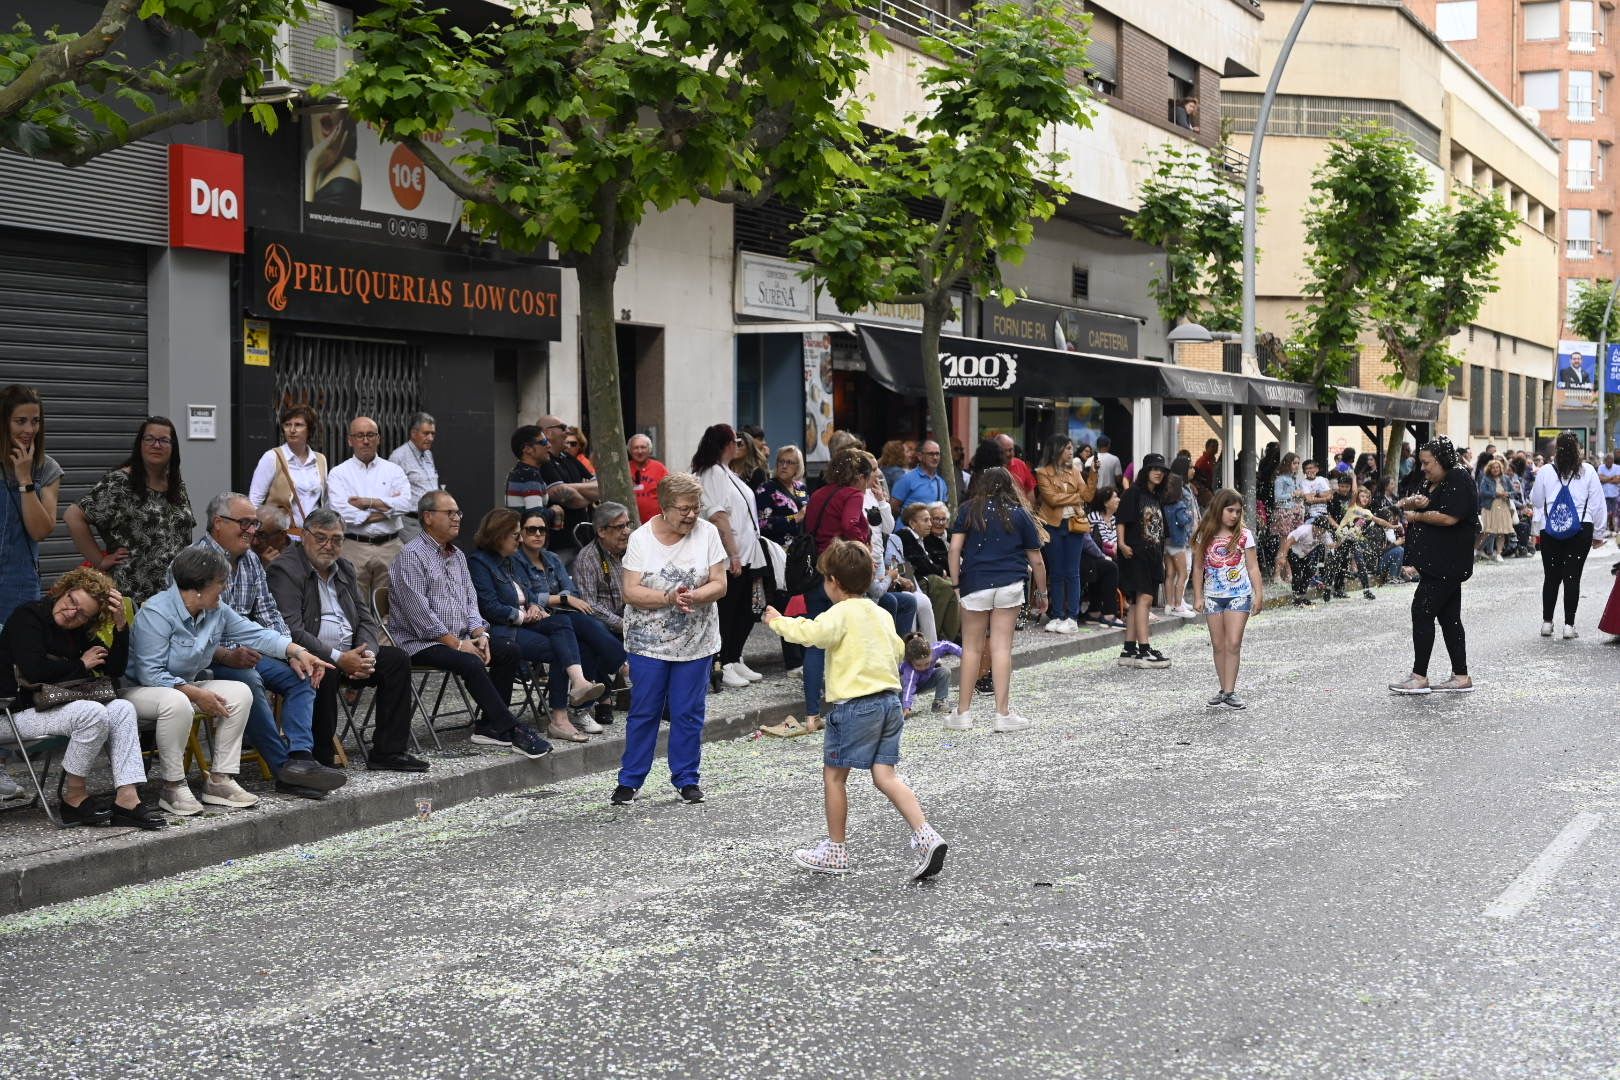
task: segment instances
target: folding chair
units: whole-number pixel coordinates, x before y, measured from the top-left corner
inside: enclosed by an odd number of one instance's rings
[[[343,693],[339,692],[338,699],[343,715],[343,730],[334,736],[334,742],[346,761],[347,757],[342,748],[345,738],[352,737],[361,759],[368,762],[371,750],[365,739],[365,733],[375,717],[377,698],[374,690],[363,714],[358,712],[359,700],[351,704]],[[424,752],[412,724],[408,732],[411,749],[418,754]]]
[[[194,714],[194,722],[189,737],[183,766],[188,774],[194,761],[203,773],[211,772],[212,750],[214,739],[214,726],[216,718],[199,711]],[[256,749],[244,747],[239,755],[242,766],[257,764],[264,780],[270,780],[274,778],[268,763]]]
[[[48,736],[39,738],[25,739],[20,735],[13,713],[13,699],[0,697],[0,709],[4,714],[9,732],[0,732],[0,746],[15,746],[27,769],[35,795],[29,802],[19,804],[11,809],[19,809],[38,805],[53,827],[64,828],[64,823],[52,808],[44,792],[54,757],[66,749],[69,741],[66,736]],[[60,770],[56,794],[60,801],[66,775],[65,770]],[[35,754],[43,755],[37,772],[34,759]]]
[[[462,702],[464,711],[469,718],[469,727],[475,721],[477,713],[460,678],[450,672],[413,663],[410,672],[411,683],[410,690],[414,705],[426,724],[436,748],[442,750],[443,744],[435,723],[448,686],[453,683]],[[371,599],[372,609],[388,645],[394,643],[387,629],[387,620],[390,609],[389,600],[389,586],[379,586],[373,593]],[[429,682],[435,676],[441,677],[432,711],[425,707],[423,697]],[[421,675],[420,684],[415,680]]]

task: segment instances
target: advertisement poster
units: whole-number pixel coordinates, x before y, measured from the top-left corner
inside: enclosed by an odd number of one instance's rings
[[[379,242],[402,241],[443,246],[463,232],[461,200],[430,173],[420,157],[403,145],[382,141],[371,127],[358,123],[345,108],[329,108],[308,113],[303,124],[302,188],[305,229]]]
[[[1557,369],[1555,384],[1557,391],[1557,406],[1561,408],[1589,408],[1594,406],[1595,376],[1597,370],[1595,342],[1587,341],[1560,340],[1558,348]]]
[[[1535,453],[1539,454],[1545,461],[1552,461],[1557,438],[1566,431],[1574,433],[1578,438],[1582,447],[1587,446],[1590,435],[1589,429],[1585,427],[1537,427],[1535,431]]]
[[[804,333],[803,340],[805,423],[804,454],[807,462],[826,462],[830,457],[827,445],[834,431],[832,346],[830,335],[826,333]]]

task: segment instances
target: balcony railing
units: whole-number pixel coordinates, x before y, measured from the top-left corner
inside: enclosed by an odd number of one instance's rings
[[[1593,257],[1595,242],[1591,239],[1572,239],[1566,239],[1566,258],[1574,260],[1588,260]]]
[[[1591,122],[1594,118],[1594,102],[1590,100],[1571,100],[1568,104],[1568,120],[1582,122]]]
[[[1597,40],[1597,33],[1592,30],[1573,30],[1569,31],[1569,48],[1570,52],[1587,53],[1595,52]]]
[[[1590,191],[1594,189],[1594,169],[1576,169],[1572,168],[1568,170],[1567,189],[1571,191]]]
[[[942,30],[965,34],[971,30],[967,23],[921,0],[857,0],[856,10],[878,24],[892,28],[915,38],[929,38],[942,39]],[[941,8],[948,5],[941,2]]]

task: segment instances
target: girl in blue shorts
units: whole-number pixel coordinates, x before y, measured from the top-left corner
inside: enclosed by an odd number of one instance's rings
[[[1258,613],[1263,605],[1263,587],[1253,535],[1243,525],[1243,498],[1237,491],[1225,488],[1214,495],[1193,536],[1193,560],[1194,608],[1206,613],[1221,690],[1207,703],[1210,708],[1243,710],[1247,706],[1235,693],[1244,629],[1251,614]]]

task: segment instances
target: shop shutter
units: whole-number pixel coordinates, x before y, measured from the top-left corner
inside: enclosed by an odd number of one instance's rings
[[[273,416],[295,403],[313,406],[321,423],[317,445],[333,466],[352,455],[347,442],[348,422],[356,415],[366,415],[377,421],[381,437],[380,452],[385,456],[408,437],[410,417],[422,408],[423,349],[405,342],[286,332],[272,335],[274,386]]]
[[[126,457],[148,406],[147,308],[147,256],[144,248],[41,233],[0,230],[0,384],[22,383],[33,386],[43,398],[46,423],[46,450],[66,471],[59,494],[59,513]],[[81,560],[60,523],[41,549],[41,573],[46,583]]]

